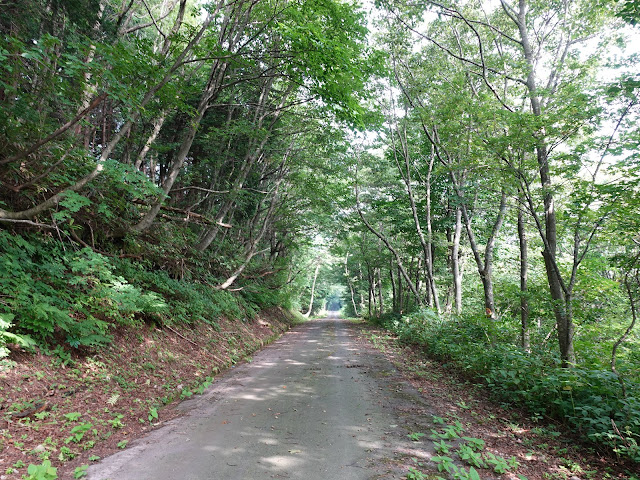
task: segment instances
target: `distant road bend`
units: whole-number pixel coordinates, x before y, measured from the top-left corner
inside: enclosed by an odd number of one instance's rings
[[[89,480],[238,480],[279,478],[313,480],[389,478],[405,478],[384,460],[413,448],[406,436],[416,410],[424,410],[419,394],[397,376],[395,369],[381,354],[357,341],[357,326],[334,316],[312,321],[293,329],[271,345],[255,355],[252,362],[241,365],[224,375],[203,395],[185,402],[180,407],[186,415],[166,424],[122,451],[89,468]]]

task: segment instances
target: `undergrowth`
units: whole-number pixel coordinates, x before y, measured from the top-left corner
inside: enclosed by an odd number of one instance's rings
[[[0,230],[0,358],[6,357],[10,352],[7,346],[14,343],[28,349],[38,345],[46,352],[63,345],[66,349],[97,348],[110,344],[112,329],[119,325],[136,325],[146,321],[166,325],[186,325],[203,322],[216,326],[221,316],[239,319],[253,318],[262,306],[239,295],[211,288],[217,281],[206,274],[188,279],[173,278],[165,270],[154,268],[151,264],[131,259],[104,255],[89,248],[78,248],[49,236],[21,236]]]
[[[378,323],[394,332],[402,342],[420,345],[429,356],[452,365],[469,376],[483,380],[494,399],[527,408],[534,418],[548,417],[564,422],[596,444],[609,446],[617,454],[640,462],[640,383],[622,379],[609,370],[581,367],[561,368],[559,359],[547,352],[537,351],[529,354],[514,344],[493,342],[495,323],[482,319],[441,319],[431,310],[426,309],[404,317],[386,317]],[[620,382],[624,381],[625,392]]]

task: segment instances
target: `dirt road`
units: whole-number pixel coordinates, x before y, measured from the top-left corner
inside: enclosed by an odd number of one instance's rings
[[[341,319],[333,317],[309,322],[290,331],[275,343],[255,355],[252,362],[241,365],[220,378],[207,393],[180,405],[186,415],[165,425],[121,452],[89,468],[89,480],[210,480],[215,479],[238,480],[279,478],[313,480],[388,478],[404,478],[406,472],[395,471],[390,460],[398,455],[429,456],[429,452],[413,450],[415,446],[406,435],[430,416],[428,407],[418,393],[399,377],[395,369],[380,353],[357,340],[356,327]]]

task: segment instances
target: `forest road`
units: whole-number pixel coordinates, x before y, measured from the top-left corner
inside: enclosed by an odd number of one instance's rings
[[[308,322],[291,330],[275,342],[255,355],[250,363],[243,364],[221,376],[206,393],[179,405],[186,415],[169,422],[124,450],[92,466],[87,473],[90,480],[243,480],[266,479],[345,480],[395,478],[406,478],[406,472],[396,467],[395,458],[408,456],[426,458],[432,455],[425,443],[413,443],[406,435],[414,431],[427,431],[431,422],[430,409],[417,391],[401,378],[395,368],[383,355],[359,338],[359,326],[334,316]]]

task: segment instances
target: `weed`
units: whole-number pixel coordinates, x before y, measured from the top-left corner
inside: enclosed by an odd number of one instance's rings
[[[82,440],[86,432],[93,428],[93,424],[85,422],[76,426],[71,429],[71,436],[65,439],[65,443],[68,444],[71,442],[78,443]]]
[[[69,422],[71,422],[76,421],[80,419],[82,415],[80,412],[71,412],[63,415],[65,419]]]
[[[117,414],[115,418],[107,421],[114,429],[118,429],[122,428],[126,425],[120,420],[125,416],[121,414]]]
[[[458,448],[457,452],[461,459],[468,464],[480,468],[485,468],[486,464],[481,453],[475,451],[467,444],[463,444]]]
[[[76,453],[74,452],[69,448],[65,446],[61,446],[63,447],[60,447],[60,452],[58,456],[58,459],[63,462],[69,460],[73,459],[76,455]]]
[[[519,464],[514,456],[507,460],[490,452],[486,452],[484,455],[485,462],[494,468],[493,469],[496,473],[503,474],[511,470],[514,470],[518,468]]]
[[[150,407],[149,410],[148,415],[148,419],[151,424],[154,420],[158,420],[158,412],[156,407]]]
[[[74,479],[79,479],[84,477],[87,476],[88,465],[84,465],[77,467],[74,471]]]
[[[51,466],[51,462],[48,460],[44,460],[42,464],[38,465],[30,464],[27,470],[28,475],[27,480],[56,480],[58,477],[57,472],[57,468]]]
[[[409,438],[410,439],[415,442],[419,442],[422,437],[426,435],[423,433],[416,432],[412,432],[407,435]]]
[[[406,476],[406,480],[427,480],[430,478],[429,477],[418,470],[412,467],[411,467],[408,472]]]
[[[486,444],[484,440],[472,437],[462,437],[462,439],[466,441],[466,445],[468,445],[472,450],[477,451],[482,451],[485,447]]]
[[[450,453],[450,448],[448,444],[443,440],[438,441],[440,442],[434,442],[434,448],[437,453],[440,454],[446,455]]]

